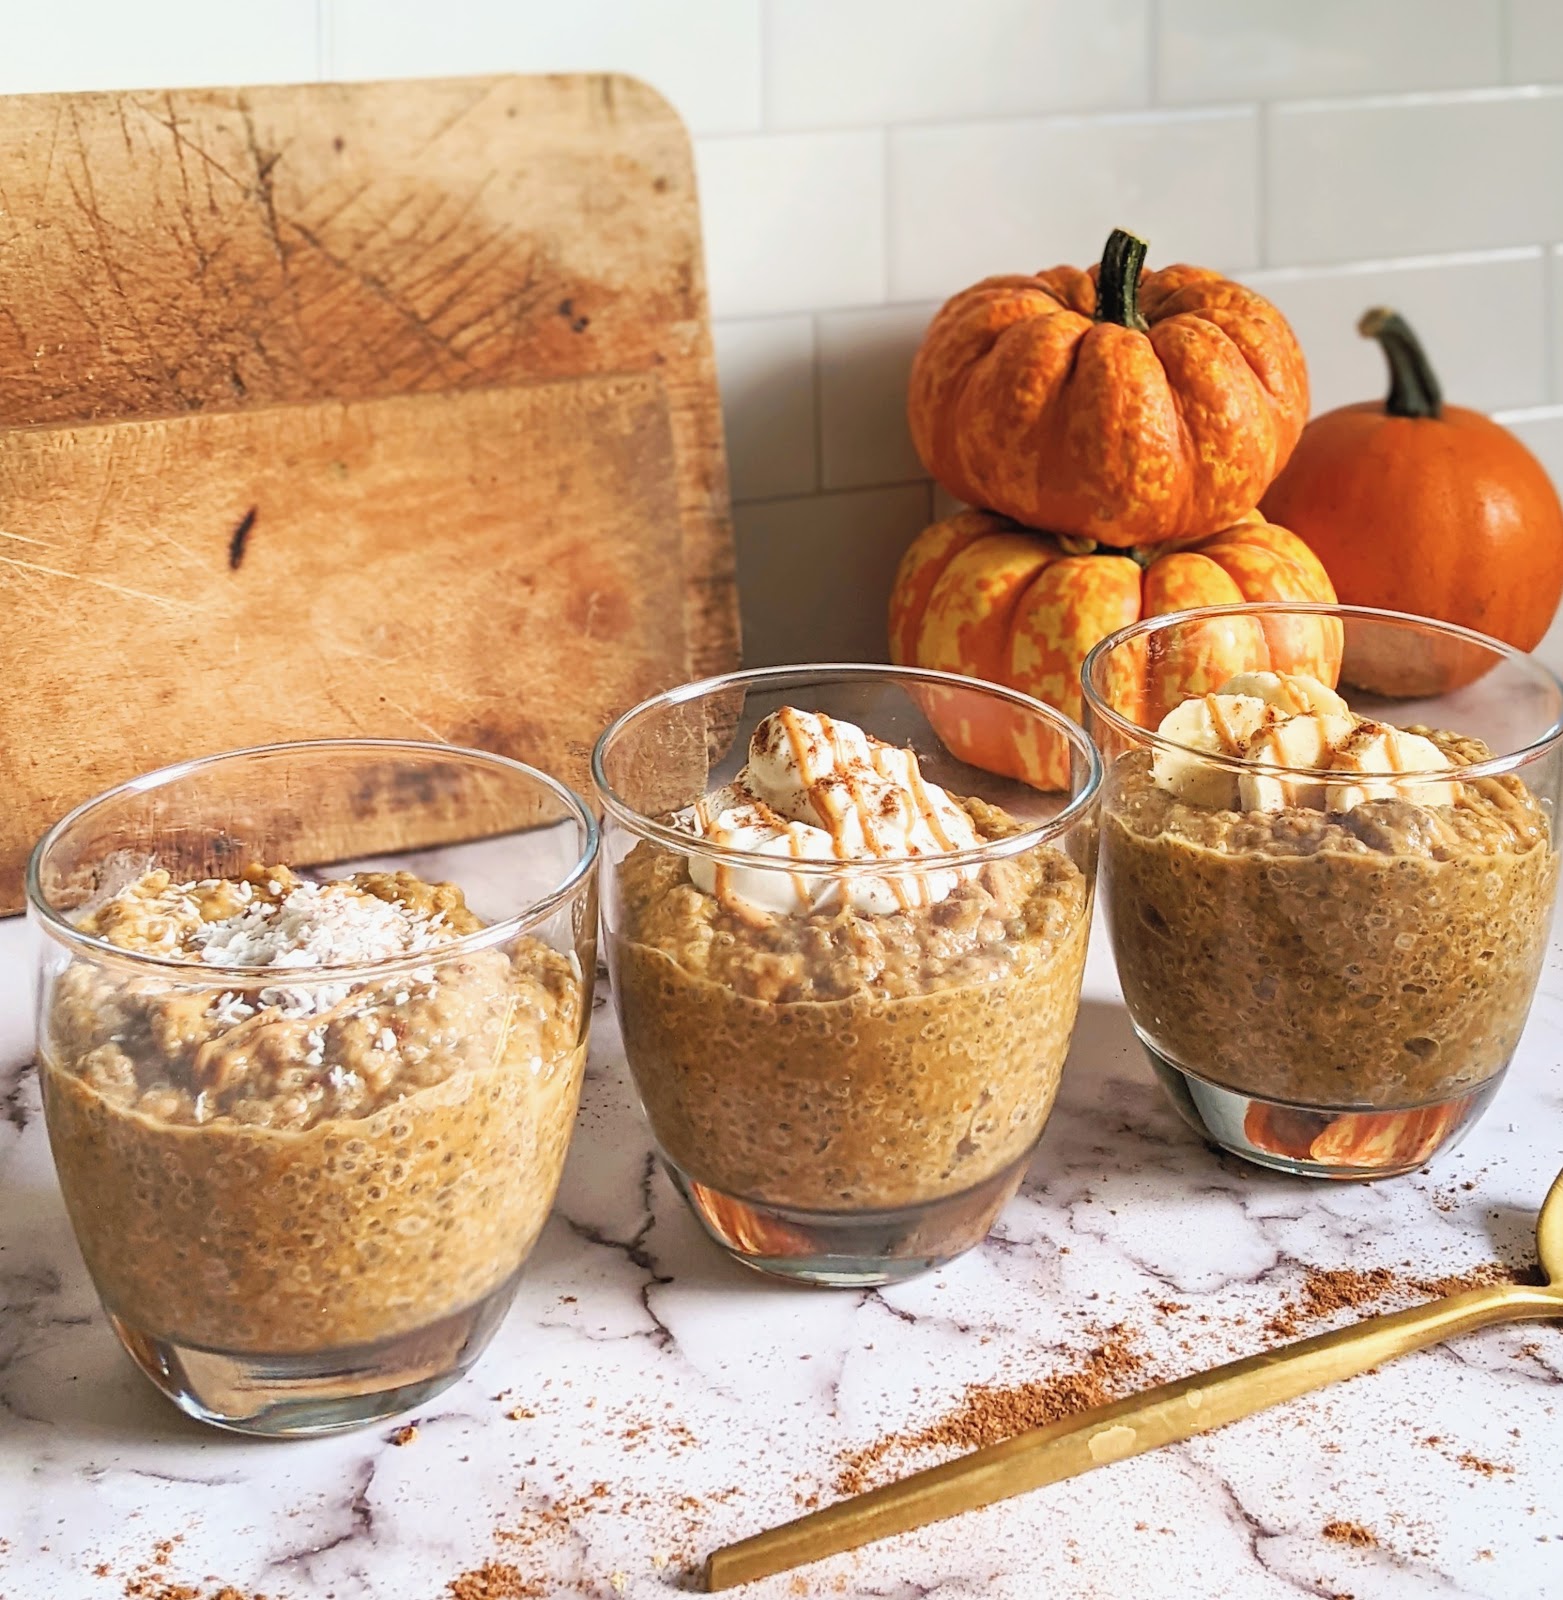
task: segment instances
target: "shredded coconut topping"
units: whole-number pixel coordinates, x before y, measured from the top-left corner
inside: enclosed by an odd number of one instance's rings
[[[248,1019],[255,1014],[255,1008],[233,991],[226,991],[220,995],[210,1008],[210,1013],[217,1022],[230,1027]]]
[[[313,968],[370,965],[438,950],[456,937],[445,911],[431,912],[363,890],[352,881],[314,883],[290,876],[269,879],[262,893],[248,880],[207,879],[168,883],[148,897],[135,884],[109,899],[109,907],[122,900],[145,911],[137,925],[141,945],[209,966],[241,966],[275,970],[275,980],[242,990],[226,989],[209,1001],[206,1014],[224,1028],[238,1027],[266,1011],[298,1019],[328,1012],[364,986],[348,978],[317,981],[308,975]],[[434,966],[419,966],[395,991],[395,1005],[407,1004],[413,990],[432,989],[437,979]],[[318,1066],[327,1048],[324,1033],[314,1028],[307,1039],[307,1062]]]
[[[349,885],[298,883],[279,901],[249,902],[240,913],[199,926],[190,936],[203,961],[211,965],[293,968],[370,964],[425,951],[445,941],[439,936],[444,913],[429,917],[416,915],[403,905],[354,891]]]

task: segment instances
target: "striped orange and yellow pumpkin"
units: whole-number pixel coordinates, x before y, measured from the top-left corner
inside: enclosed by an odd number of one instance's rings
[[[1142,618],[1202,606],[1255,601],[1333,602],[1336,594],[1322,565],[1300,538],[1252,513],[1228,528],[1204,538],[1129,551],[1100,549],[1088,542],[1036,533],[992,512],[964,511],[924,530],[899,565],[890,602],[890,649],[893,662],[951,671],[1019,688],[1078,720],[1082,711],[1078,672],[1089,650],[1107,634]],[[1330,618],[1269,620],[1225,619],[1183,637],[1180,649],[1137,662],[1131,678],[1114,687],[1114,703],[1137,721],[1153,726],[1167,710],[1191,694],[1210,692],[1237,672],[1266,669],[1306,672],[1334,684],[1340,664],[1340,625]],[[977,720],[939,716],[932,700],[929,715],[955,754],[972,764],[1048,788],[1068,787],[1068,753],[1064,746],[1017,735],[1018,721],[995,708]]]

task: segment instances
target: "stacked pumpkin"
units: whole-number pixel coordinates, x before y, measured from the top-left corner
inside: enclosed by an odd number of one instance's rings
[[[1272,601],[1344,601],[1420,610],[1494,631],[1526,649],[1538,642],[1563,590],[1563,513],[1540,465],[1494,423],[1435,404],[1416,413],[1397,403],[1411,364],[1398,317],[1383,337],[1398,379],[1385,406],[1350,407],[1312,423],[1296,467],[1259,507],[1304,434],[1309,394],[1304,357],[1285,318],[1259,294],[1210,270],[1181,265],[1144,273],[1144,241],[1115,229],[1097,267],[988,279],[957,295],[936,314],[914,362],[909,399],[910,432],[923,463],[945,490],[974,507],[927,529],[906,553],[896,576],[889,615],[892,660],[1003,682],[1080,717],[1079,666],[1105,634],[1141,618],[1196,606]],[[1138,690],[1146,719],[1251,668],[1306,672],[1333,684],[1340,669],[1340,629],[1327,621],[1266,631],[1266,661],[1238,658],[1213,632],[1211,645],[1176,663],[1149,663]],[[1065,750],[1022,748],[1000,712],[985,726],[940,727],[965,760],[1051,788],[1069,783]],[[1426,535],[1394,510],[1402,496],[1444,498],[1447,549],[1417,546]],[[1485,528],[1481,610],[1471,616],[1471,575],[1456,559],[1473,517]],[[1462,495],[1453,488],[1476,444],[1492,467]],[[1435,433],[1397,442],[1388,432],[1406,416],[1436,423]],[[1501,465],[1488,429],[1525,459]],[[1340,425],[1332,420],[1363,411],[1379,417]]]

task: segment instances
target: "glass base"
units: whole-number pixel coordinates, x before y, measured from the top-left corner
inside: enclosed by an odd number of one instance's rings
[[[834,1213],[800,1210],[747,1200],[701,1184],[662,1156],[671,1178],[711,1238],[735,1260],[763,1274],[795,1282],[828,1287],[872,1287],[901,1282],[947,1264],[981,1242],[1019,1186],[1032,1156],[1029,1149],[1023,1157],[979,1184],[956,1195],[898,1209]]]
[[[190,1417],[229,1431],[264,1437],[313,1437],[367,1426],[424,1403],[460,1378],[479,1358],[508,1310],[520,1278],[519,1270],[479,1302],[414,1331],[371,1344],[303,1354],[230,1353],[188,1345],[143,1333],[110,1311],[108,1318],[130,1356],[161,1392]]]
[[[1175,1064],[1141,1038],[1156,1075],[1186,1121],[1204,1138],[1252,1163],[1290,1174],[1344,1181],[1367,1181],[1398,1176],[1417,1170],[1437,1153],[1450,1149],[1478,1119],[1502,1082],[1502,1071],[1458,1098],[1393,1110],[1314,1107],[1250,1096],[1210,1083]]]

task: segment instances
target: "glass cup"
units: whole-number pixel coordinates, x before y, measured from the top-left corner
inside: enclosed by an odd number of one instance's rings
[[[832,1285],[870,1285],[899,1280],[951,1260],[980,1241],[1019,1184],[1052,1106],[1077,1009],[1093,891],[1099,761],[1081,730],[1059,713],[1015,692],[947,674],[872,666],[801,666],[741,673],[683,687],[631,709],[601,736],[593,766],[605,817],[604,931],[627,1060],[655,1140],[672,1178],[711,1237],[741,1263],[783,1278]],[[959,852],[916,858],[799,860],[709,844],[687,832],[687,808],[736,777],[761,719],[785,706],[853,724],[890,745],[915,751],[925,780],[966,801],[982,842]],[[1022,773],[1063,748],[1068,787],[1060,795],[958,758],[951,744]]]
[[[1411,616],[1342,606],[1268,604],[1211,608],[1152,618],[1114,634],[1093,649],[1082,670],[1088,723],[1106,764],[1102,812],[1101,890],[1127,1008],[1157,1074],[1188,1122],[1212,1142],[1269,1168],[1335,1179],[1372,1179],[1413,1171],[1471,1127],[1494,1095],[1522,1032],[1545,953],[1556,884],[1563,683],[1528,655],[1458,627]],[[1341,688],[1351,714],[1434,738],[1431,745],[1339,721],[1312,765],[1286,765],[1264,744],[1259,764],[1156,732],[1164,716],[1189,697],[1216,692],[1238,672],[1304,673]],[[1314,736],[1311,728],[1290,746],[1299,757]]]
[[[544,774],[494,754],[412,742],[346,740],[259,747],[172,767],[111,790],[67,815],[36,847],[27,876],[29,915],[39,931],[38,1044],[46,1123],[67,1209],[96,1289],[120,1341],[156,1386],[186,1413],[217,1426],[263,1435],[315,1435],[370,1422],[426,1401],[476,1361],[502,1318],[555,1195],[578,1103],[595,967],[595,819],[577,795]],[[331,884],[359,873],[360,893]]]

